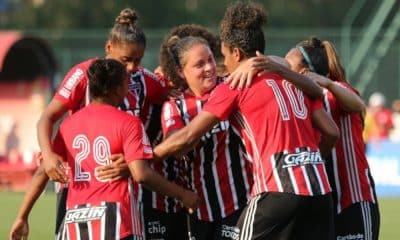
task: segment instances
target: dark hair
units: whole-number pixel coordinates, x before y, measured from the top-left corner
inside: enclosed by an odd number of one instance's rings
[[[119,62],[113,59],[98,59],[91,63],[91,64],[87,70],[87,73],[89,81],[89,90],[91,97],[96,98],[103,98],[109,96],[109,94],[117,90],[117,88],[121,86],[125,80],[127,74],[124,66]]]
[[[168,66],[162,66],[164,70],[167,74],[167,78],[171,81],[174,87],[182,89],[188,88],[185,80],[179,76],[177,70],[184,67],[185,63],[183,58],[185,53],[189,50],[194,46],[198,44],[203,44],[209,47],[209,46],[206,40],[200,37],[189,36],[181,38],[177,36],[172,36],[168,41],[166,45],[166,49],[165,58],[168,59]]]
[[[167,79],[171,81],[174,86],[178,88],[186,85],[182,79],[178,75],[175,68],[179,65],[179,60],[174,58],[175,55],[171,53],[171,47],[174,38],[182,39],[189,36],[196,37],[200,37],[207,41],[209,47],[213,54],[217,58],[221,58],[220,47],[218,38],[206,28],[200,25],[194,24],[184,24],[176,27],[171,30],[169,34],[165,37],[161,45],[159,58],[161,67]]]
[[[335,81],[346,81],[345,76],[345,71],[340,61],[337,53],[334,46],[331,42],[327,41],[322,41],[316,37],[312,35],[308,40],[298,43],[297,47],[303,49],[303,65],[307,66],[313,71],[321,75],[326,76]]]
[[[228,7],[221,22],[221,27],[220,36],[221,40],[224,44],[228,45],[231,50],[234,48],[239,48],[244,54],[247,57],[255,56],[257,50],[264,53],[265,45],[265,38],[261,26],[267,22],[267,15],[262,5],[252,2],[247,3],[241,2],[236,2]]]
[[[116,17],[114,25],[110,32],[108,40],[112,43],[116,44],[131,43],[140,43],[146,46],[146,38],[144,33],[141,28],[137,25],[138,17],[137,13],[133,9],[129,8],[125,8],[120,12],[119,16]]]

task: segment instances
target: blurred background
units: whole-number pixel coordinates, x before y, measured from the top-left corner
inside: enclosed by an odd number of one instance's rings
[[[165,35],[173,26],[186,23],[197,23],[205,26],[217,34],[219,30],[219,23],[228,4],[234,1],[222,0],[132,0],[128,1],[92,0],[0,0],[0,207],[12,202],[16,205],[8,211],[0,209],[0,222],[6,218],[6,224],[0,224],[0,239],[7,232],[21,200],[22,195],[11,192],[24,192],[37,165],[34,159],[38,151],[36,139],[36,123],[41,112],[65,74],[72,66],[86,59],[96,56],[104,56],[104,45],[115,18],[124,7],[133,7],[139,14],[139,23],[145,31],[148,43],[142,65],[152,71],[158,64],[159,46]],[[335,44],[345,67],[348,80],[359,92],[370,108],[370,117],[366,125],[365,138],[371,170],[376,182],[378,194],[390,209],[400,204],[400,100],[400,4],[398,0],[264,0],[260,1],[267,9],[269,17],[266,29],[266,54],[284,56],[291,47],[312,35],[331,41]],[[52,230],[41,229],[36,231],[45,234],[31,239],[47,239]],[[384,235],[381,239],[399,239],[399,234],[394,231],[388,235]],[[51,212],[50,219],[54,219],[54,209],[46,203],[44,208]],[[42,203],[46,201],[53,202],[54,195],[49,195]],[[47,190],[51,192],[52,184]],[[382,221],[393,221],[388,218]]]

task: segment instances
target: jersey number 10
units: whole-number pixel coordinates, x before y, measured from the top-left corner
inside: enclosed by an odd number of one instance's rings
[[[292,84],[285,80],[282,80],[282,86],[284,91],[286,95],[289,100],[294,116],[300,119],[306,119],[308,111],[306,106],[304,102],[304,96],[302,91],[294,87]],[[286,121],[290,120],[290,115],[288,109],[287,103],[284,98],[283,94],[276,81],[271,79],[267,79],[266,82],[268,86],[272,88],[280,110],[281,115],[283,120]]]

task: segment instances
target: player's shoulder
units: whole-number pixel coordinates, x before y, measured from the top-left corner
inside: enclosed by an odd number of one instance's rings
[[[138,69],[143,75],[146,80],[149,80],[154,81],[158,83],[163,87],[166,87],[167,85],[166,80],[157,75],[153,72],[148,69],[143,67],[144,66],[140,66]]]
[[[99,58],[91,58],[89,59],[88,59],[74,65],[71,69],[72,70],[76,69],[80,69],[85,73],[86,71],[93,62],[97,59]]]

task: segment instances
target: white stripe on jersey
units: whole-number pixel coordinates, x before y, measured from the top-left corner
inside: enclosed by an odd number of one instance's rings
[[[209,200],[204,177],[200,177],[200,179],[204,196],[204,198],[206,202],[207,212],[209,216],[210,221],[214,221],[212,214],[212,213]],[[204,166],[205,159],[204,152],[204,148],[201,148],[200,152],[201,166]],[[201,176],[204,176],[204,168],[202,167],[200,167],[200,172]],[[205,218],[200,214],[200,208],[198,211],[200,220]]]
[[[376,203],[376,200],[374,195],[374,191],[370,182],[369,174],[369,170],[368,167],[365,171],[366,178],[368,182],[369,187],[372,201],[374,203]]]
[[[351,123],[350,116],[346,116],[348,117],[344,117],[344,128],[346,132],[342,137],[348,138],[345,140],[349,143],[346,146],[345,152],[347,151],[349,155],[350,158],[346,159],[345,160],[349,161],[352,167],[351,171],[353,175],[352,177],[353,177],[355,189],[354,188],[355,193],[354,193],[357,200],[357,202],[362,200],[362,192],[360,183],[359,178],[359,174],[357,166],[357,159],[354,150],[355,149],[353,141],[352,134]]]
[[[93,236],[92,223],[91,221],[87,221],[88,228],[89,240],[93,240]]]
[[[128,188],[130,199],[131,210],[130,214],[132,225],[132,231],[134,235],[140,233],[144,234],[141,219],[140,220],[141,215],[139,209],[139,205],[136,201],[135,199],[134,192],[133,180],[130,176],[128,179]],[[117,219],[120,218],[119,203],[117,206],[118,212]],[[118,229],[118,235],[116,236],[119,236],[119,231]],[[140,186],[139,189],[141,189]]]
[[[277,187],[278,185],[278,190],[281,192],[283,192],[283,189],[282,184],[280,178],[278,174],[278,169],[277,171],[275,156],[273,155],[272,154],[270,159],[271,161],[271,165],[274,177],[276,181]]]
[[[232,196],[234,207],[234,209],[238,209],[239,208],[238,204],[237,193],[235,185],[233,181],[234,177],[232,171],[230,167],[228,167],[232,165],[232,163],[229,149],[230,137],[230,131],[227,131],[225,141],[225,153],[228,169],[230,169],[228,172],[229,182],[230,187],[232,191]],[[239,160],[243,170],[244,169],[243,167],[241,154],[240,152],[239,159]],[[247,181],[246,177],[245,179],[244,177],[245,181]],[[242,171],[242,173],[244,172],[246,171]],[[217,192],[219,192],[218,189]],[[248,189],[247,187],[246,190]],[[223,213],[225,216],[224,212]]]
[[[314,195],[311,187],[310,179],[309,179],[307,171],[304,165],[300,167],[302,171],[302,173],[304,177],[307,188],[309,192],[309,195]]]
[[[254,185],[256,190],[256,194],[262,192],[261,188],[262,190],[261,184],[265,185],[264,186],[264,191],[268,191],[268,188],[265,180],[266,178],[264,174],[264,170],[262,164],[262,160],[256,144],[254,135],[251,130],[251,129],[244,116],[240,111],[235,111],[234,116],[237,121],[247,136],[252,146],[252,154],[255,159],[253,159],[253,169],[261,169],[261,180],[259,176],[254,176]]]
[[[212,169],[213,173],[212,175],[214,180],[215,186],[216,191],[219,204],[219,206],[221,209],[221,217],[225,218],[226,217],[225,212],[225,207],[223,198],[221,194],[222,191],[220,191],[221,187],[219,181],[219,177],[216,165],[216,159],[218,155],[217,151],[219,144],[216,133],[215,135],[214,133],[212,137],[214,145],[213,148],[213,160]],[[230,169],[229,168],[228,165],[226,168]],[[227,147],[224,148],[227,149]]]
[[[74,223],[73,225],[75,229],[76,239],[77,240],[81,240],[80,235],[79,223]]]
[[[319,185],[321,190],[321,194],[324,195],[326,193],[325,188],[321,179],[321,177],[318,170],[316,165],[312,165],[316,176],[318,180]]]
[[[290,168],[287,168],[291,182],[294,189],[295,194],[299,194],[299,190],[297,184],[297,182],[294,175],[293,171],[293,167],[288,167]]]
[[[352,168],[350,158],[347,147],[346,148],[348,138],[344,137],[343,138],[343,134],[346,134],[345,126],[343,117],[340,120],[341,127],[342,125],[342,130],[340,134],[342,135],[342,145],[345,157],[346,173],[347,173],[348,181],[350,189],[350,193],[352,201],[353,202],[357,201],[356,200],[355,189],[356,188],[354,178],[355,177],[352,171]]]

